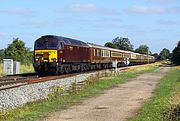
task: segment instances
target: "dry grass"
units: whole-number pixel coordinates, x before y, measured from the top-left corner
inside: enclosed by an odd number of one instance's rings
[[[179,70],[180,70],[180,66],[176,66],[175,68]]]
[[[0,64],[0,76],[4,75],[3,74],[3,64]]]
[[[31,64],[29,65],[21,65],[20,68],[20,73],[33,73],[34,71],[33,65]],[[0,63],[0,76],[3,76],[4,74],[3,69],[3,65],[4,64]]]
[[[34,72],[33,64],[29,64],[31,65],[21,65],[20,69],[20,73],[30,73]]]
[[[162,65],[162,62],[158,62],[150,64],[149,64],[138,66],[140,67],[136,67],[125,70],[125,72],[130,72],[139,71],[148,70],[154,67],[157,67]]]

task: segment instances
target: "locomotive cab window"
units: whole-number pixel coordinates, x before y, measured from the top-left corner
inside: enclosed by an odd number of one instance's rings
[[[57,41],[50,41],[48,42],[47,43],[47,47],[50,48],[56,48],[58,44]]]
[[[35,49],[57,49],[58,45],[58,41],[50,39],[45,39],[43,38],[38,41],[36,41],[35,45]]]

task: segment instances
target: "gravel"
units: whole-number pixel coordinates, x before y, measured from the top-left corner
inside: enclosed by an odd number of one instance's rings
[[[64,90],[70,89],[69,88],[73,82],[79,83],[78,82],[84,81],[90,77],[94,75],[94,77],[98,73],[102,74],[103,73],[108,73],[111,71],[109,70],[103,70],[101,71],[93,72],[82,74],[76,75],[78,76],[69,77],[61,79],[52,80],[40,83],[31,84],[29,85],[25,85],[20,87],[4,90],[0,91],[0,110],[15,108],[21,106],[22,106],[28,102],[36,101],[40,99],[44,99],[48,97],[48,93],[49,94],[53,92],[53,89],[51,89],[55,86],[61,86],[65,89]]]

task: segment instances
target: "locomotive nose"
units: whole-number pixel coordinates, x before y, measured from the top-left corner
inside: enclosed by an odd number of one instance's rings
[[[36,61],[41,62],[57,62],[57,51],[55,50],[35,50],[35,61],[38,62]]]
[[[48,52],[44,52],[43,55],[44,59],[43,57],[44,61],[45,62],[49,62],[49,53]]]

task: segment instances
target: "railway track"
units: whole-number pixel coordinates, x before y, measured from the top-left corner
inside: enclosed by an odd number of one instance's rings
[[[70,77],[78,75],[80,73],[75,73],[71,74],[68,74],[55,76],[51,76],[39,77],[37,75],[29,76],[22,77],[20,76],[9,76],[1,77],[0,80],[0,91],[3,90],[9,89],[22,86],[25,85],[36,83],[44,82],[46,81],[58,79]]]
[[[72,77],[80,74],[87,73],[91,73],[95,71],[90,71],[88,72],[75,73],[62,75],[55,76],[51,76],[39,77],[35,74],[31,74],[21,75],[10,76],[0,77],[0,91],[3,90],[19,87],[25,85],[36,83],[44,82],[46,81],[59,79],[63,78]],[[130,67],[123,67],[119,70],[122,71],[127,69]]]
[[[25,75],[22,74],[20,75],[9,76],[1,77],[0,80],[0,90],[3,90],[12,88],[20,86],[27,84],[28,84],[28,81],[32,79],[38,78],[38,76],[34,74],[35,75],[23,74]]]

